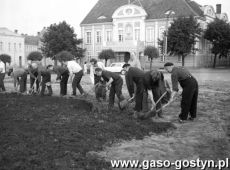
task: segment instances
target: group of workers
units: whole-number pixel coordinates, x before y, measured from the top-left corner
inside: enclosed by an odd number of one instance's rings
[[[151,108],[155,107],[158,111],[158,117],[163,117],[162,110],[162,105],[165,103],[171,103],[174,99],[179,90],[178,83],[181,85],[182,89],[181,113],[179,115],[179,121],[182,122],[187,119],[192,120],[196,117],[198,90],[198,83],[188,70],[183,67],[177,67],[172,63],[167,63],[163,66],[167,72],[171,73],[172,87],[172,92],[168,84],[164,79],[163,73],[157,70],[152,70],[146,72],[139,68],[127,63],[123,65],[123,69],[126,71],[125,76],[126,83],[130,98],[135,101],[134,113],[142,112],[144,108],[143,102],[146,95],[149,97],[151,102]],[[61,62],[62,66],[57,66],[49,65],[45,67],[36,63],[32,63],[25,70],[24,68],[10,69],[8,75],[11,75],[14,79],[14,85],[16,89],[20,85],[19,92],[26,92],[27,73],[30,75],[30,91],[38,91],[41,96],[45,96],[45,89],[48,88],[48,95],[52,95],[51,78],[51,72],[55,72],[57,75],[57,80],[60,80],[60,95],[65,96],[67,93],[67,88],[68,80],[72,81],[72,95],[76,95],[76,90],[77,88],[82,96],[87,95],[86,94],[81,85],[81,80],[85,72],[77,62],[73,60],[74,61],[69,61]],[[95,59],[91,59],[90,77],[95,89],[96,97],[99,101],[100,97],[106,98],[103,89],[109,89],[109,97],[108,110],[110,110],[114,107],[115,99],[115,94],[120,102],[119,103],[125,100],[125,99],[122,93],[123,83],[123,78],[119,74],[105,70],[103,63],[98,61]],[[0,78],[5,72],[0,67]],[[3,83],[0,79],[1,89]]]

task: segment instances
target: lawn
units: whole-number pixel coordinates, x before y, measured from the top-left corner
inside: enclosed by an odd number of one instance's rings
[[[110,164],[106,162],[104,158],[100,158],[96,155],[91,153],[103,151],[105,147],[109,147],[116,143],[123,141],[127,141],[134,139],[140,140],[153,133],[159,134],[165,132],[169,129],[174,128],[173,123],[161,122],[153,122],[149,120],[143,121],[138,121],[134,119],[125,112],[120,112],[117,110],[111,113],[107,113],[104,111],[98,112],[92,111],[93,107],[93,103],[80,99],[68,99],[57,97],[26,96],[14,94],[0,94],[0,170],[31,170],[52,169],[59,170],[90,169],[88,170],[96,169],[101,170],[110,168]]]

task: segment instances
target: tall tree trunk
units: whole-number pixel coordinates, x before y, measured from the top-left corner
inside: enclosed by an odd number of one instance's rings
[[[107,59],[105,59],[105,67],[107,67]]]
[[[152,70],[152,59],[151,57],[150,66],[150,70]]]
[[[214,57],[213,68],[217,67],[216,66],[216,62],[217,54],[215,54]]]
[[[186,56],[182,55],[182,66],[185,66],[185,57]]]

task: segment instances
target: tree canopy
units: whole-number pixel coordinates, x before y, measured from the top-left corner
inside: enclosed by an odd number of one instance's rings
[[[230,24],[224,21],[219,19],[215,19],[214,21],[208,24],[207,29],[206,29],[204,34],[204,38],[210,41],[212,44],[211,52],[215,55],[214,56],[213,68],[215,68],[217,55],[219,58],[223,57],[227,57],[229,53],[230,47]]]
[[[74,57],[70,52],[66,51],[63,51],[59,52],[56,56],[55,54],[55,59],[61,62],[62,61],[69,61],[74,59]]]
[[[168,30],[167,37],[167,52],[171,55],[177,55],[182,57],[182,66],[184,66],[184,60],[187,55],[191,53],[194,48],[195,42],[196,44],[196,39],[201,33],[201,29],[199,24],[196,19],[192,16],[191,16],[188,18],[184,17],[180,17],[174,20],[174,21],[171,25]]]
[[[28,60],[35,61],[41,61],[43,57],[41,52],[37,51],[34,51],[30,53],[29,54],[27,57]]]
[[[111,49],[105,49],[107,50],[102,50],[99,54],[99,59],[104,59],[105,61],[105,66],[107,66],[107,63],[108,59],[112,59],[115,58],[115,54],[113,50]]]
[[[150,65],[150,71],[152,68],[152,62],[153,58],[158,58],[159,56],[159,52],[157,48],[153,46],[147,46],[144,50],[144,54],[146,57],[147,55],[150,60],[151,60]]]
[[[49,26],[43,35],[43,36],[41,39],[42,45],[41,49],[44,55],[47,57],[53,58],[54,56],[62,51],[69,51],[75,58],[79,58],[83,57],[84,53],[85,50],[80,47],[80,46],[82,43],[82,39],[77,39],[77,35],[74,33],[74,29],[64,21],[58,24],[53,24]]]
[[[6,64],[7,63],[11,63],[11,56],[7,54],[1,54],[0,56],[0,60]]]

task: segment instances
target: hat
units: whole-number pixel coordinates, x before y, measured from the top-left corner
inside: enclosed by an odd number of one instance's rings
[[[122,68],[129,67],[131,65],[129,64],[124,64]]]
[[[171,66],[175,65],[174,64],[170,62],[168,62],[164,64],[164,67]]]

